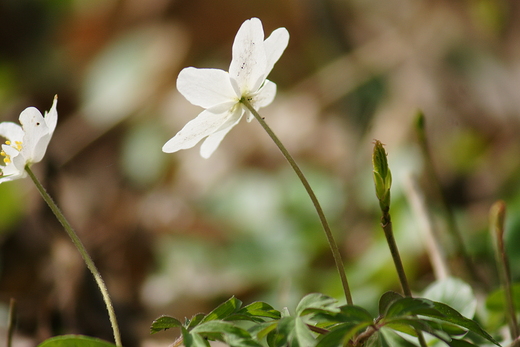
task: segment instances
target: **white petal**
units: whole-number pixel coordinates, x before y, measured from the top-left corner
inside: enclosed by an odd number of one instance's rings
[[[265,52],[267,59],[267,64],[265,73],[265,77],[267,77],[271,71],[274,65],[279,59],[286,48],[288,44],[289,38],[289,32],[284,28],[279,28],[274,30],[270,36],[264,41]]]
[[[3,167],[0,166],[1,171],[0,182],[11,181],[25,176],[25,167],[26,161],[22,154],[11,146],[6,145],[2,145],[2,150],[9,156],[10,162]]]
[[[263,86],[253,98],[253,105],[257,110],[261,108],[269,105],[274,100],[277,91],[277,87],[275,83],[269,80],[266,80]]]
[[[238,124],[242,117],[242,112],[241,108],[237,108],[235,115],[225,124],[217,131],[206,138],[202,145],[200,149],[200,155],[204,158],[209,158],[218,147],[222,140],[233,127]]]
[[[274,99],[276,94],[277,88],[276,84],[268,80],[266,80],[264,84],[261,88],[253,97],[251,103],[254,109],[257,110],[270,104]],[[244,107],[246,111],[246,119],[249,123],[254,117],[248,109]]]
[[[191,103],[204,108],[208,108],[225,103],[237,98],[237,96],[231,84],[228,72],[218,69],[199,69],[192,67],[188,67],[181,71],[177,79],[177,88],[182,95]]]
[[[242,95],[255,91],[259,88],[266,76],[265,74],[267,65],[267,60],[264,48],[264,34],[261,21],[257,18],[252,18],[244,22],[237,33],[233,44],[232,53],[232,59],[229,70],[230,76],[233,81],[236,92]]]
[[[46,123],[49,130],[50,135],[52,136],[57,124],[58,115],[57,112],[57,105],[58,97],[57,94],[54,98],[53,103],[50,110],[47,112],[45,112],[45,114],[44,118]]]
[[[33,163],[37,163],[43,158],[49,142],[51,138],[51,134],[41,113],[35,107],[28,107],[20,115],[19,119],[25,133],[24,135],[22,152],[27,161]]]
[[[215,114],[219,114],[224,113],[232,109],[238,102],[238,100],[233,100],[225,103],[220,104],[209,108],[206,110],[208,111]]]
[[[229,118],[232,114],[231,113],[215,114],[208,111],[203,111],[194,119],[189,122],[171,139],[163,146],[162,151],[168,153],[172,153],[182,149],[187,149],[196,145],[199,141],[217,131]]]
[[[0,136],[1,136],[9,140],[14,143],[14,142],[19,141],[19,142],[23,141],[24,132],[21,126],[15,123],[11,122],[4,122],[0,123]]]

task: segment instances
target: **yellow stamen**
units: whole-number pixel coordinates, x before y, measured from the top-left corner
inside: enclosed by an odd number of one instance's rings
[[[6,143],[4,144],[11,145],[11,141],[8,140],[4,142]]]
[[[21,151],[22,147],[22,142],[20,141],[15,141],[16,146],[14,147],[18,150]]]
[[[6,156],[6,153],[4,151],[0,151],[0,155],[2,156]]]
[[[3,161],[4,161],[5,164],[7,164],[11,163],[10,157],[8,156],[6,156]]]

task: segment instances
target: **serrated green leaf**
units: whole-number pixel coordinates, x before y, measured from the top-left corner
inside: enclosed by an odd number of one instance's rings
[[[425,299],[407,297],[405,298],[399,299],[392,302],[388,308],[387,313],[384,319],[414,315],[439,314],[434,308],[433,302]]]
[[[264,323],[256,324],[252,327],[248,329],[251,335],[256,336],[258,341],[259,340],[260,340],[267,336],[270,332],[276,329],[277,327],[278,322],[276,321],[272,321],[274,322],[268,322]]]
[[[191,333],[195,333],[202,334],[207,333],[228,334],[235,335],[242,338],[251,338],[250,334],[245,330],[237,326],[230,322],[219,320],[211,320],[213,321],[204,322],[198,325],[193,329],[192,328]]]
[[[268,304],[264,302],[254,302],[244,307],[237,311],[237,315],[243,315],[253,317],[263,317],[275,319],[281,319],[281,313]]]
[[[343,322],[356,324],[363,323],[373,324],[374,320],[372,316],[368,311],[361,307],[353,305],[346,305],[341,307],[341,311],[340,316]]]
[[[72,347],[70,346],[79,347],[115,347],[115,345],[106,341],[91,337],[82,335],[64,335],[60,336],[53,337],[42,342],[38,347]]]
[[[431,316],[448,322],[453,323],[468,329],[472,332],[477,334],[491,342],[496,345],[500,344],[490,336],[486,331],[482,329],[478,323],[461,315],[461,314],[449,306],[438,302],[433,302],[436,310],[440,312],[442,316],[429,315]],[[423,315],[428,316],[427,313]]]
[[[206,315],[202,313],[199,313],[195,315],[190,319],[188,321],[187,319],[185,325],[187,328],[189,330],[198,325],[203,320]]]
[[[176,327],[181,327],[182,323],[178,320],[177,319],[170,316],[163,315],[155,320],[153,322],[150,328],[150,334],[154,334],[161,331]]]
[[[340,309],[337,304],[337,300],[335,299],[320,293],[312,293],[305,296],[299,303],[296,308],[296,315],[299,316],[307,314],[311,312],[311,310],[319,310],[339,313]]]
[[[197,333],[193,334],[189,332],[184,328],[182,328],[183,342],[184,346],[187,347],[210,347],[210,345],[208,341],[204,337]]]
[[[403,298],[404,297],[400,294],[396,292],[392,291],[388,291],[382,295],[379,301],[379,314],[384,317],[387,313],[388,307],[394,302],[398,300]]]
[[[242,303],[241,301],[237,299],[233,296],[225,302],[221,304],[216,308],[204,317],[201,322],[202,323],[214,320],[224,319],[237,311],[241,307]]]

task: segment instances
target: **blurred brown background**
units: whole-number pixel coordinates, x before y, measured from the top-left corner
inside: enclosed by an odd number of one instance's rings
[[[264,299],[277,308],[292,307],[306,292],[317,291],[341,298],[340,284],[315,213],[296,177],[258,124],[242,122],[228,135],[210,160],[201,159],[196,148],[173,154],[162,154],[161,146],[200,111],[177,93],[175,86],[176,75],[185,66],[228,68],[234,36],[243,21],[254,16],[262,19],[266,35],[284,25],[291,34],[290,45],[268,78],[279,85],[275,102],[260,112],[302,166],[323,204],[341,246],[356,303],[373,309],[383,290],[399,288],[378,223],[378,206],[373,191],[370,154],[373,138],[385,142],[394,178],[392,211],[396,233],[415,291],[421,291],[434,277],[424,249],[416,217],[411,211],[403,183],[410,173],[423,178],[423,161],[412,126],[418,109],[426,113],[426,128],[437,171],[471,256],[491,286],[496,283],[487,233],[487,210],[498,197],[506,200],[511,211],[508,234],[514,278],[520,278],[519,182],[520,78],[520,2],[513,0],[384,0],[218,0],[47,0],[0,0],[0,121],[16,121],[21,111],[31,105],[47,111],[57,93],[59,124],[44,161],[33,168],[70,220],[97,263],[109,287],[123,331],[125,346],[167,346],[176,332],[148,336],[150,321],[164,313],[181,318],[210,309],[233,294],[245,302]],[[18,299],[17,343],[27,347],[56,334],[80,333],[112,340],[108,318],[94,282],[69,240],[28,179],[0,185],[0,317],[5,317],[10,297]],[[441,214],[432,206],[441,234],[446,227]],[[421,191],[431,195],[430,181],[421,179]],[[443,240],[448,255],[453,251],[448,237]],[[467,277],[458,267],[454,275]]]

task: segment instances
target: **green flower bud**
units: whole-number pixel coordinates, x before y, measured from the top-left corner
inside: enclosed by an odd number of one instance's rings
[[[387,154],[382,143],[376,139],[375,143],[372,160],[373,164],[373,174],[376,192],[376,195],[379,200],[382,211],[388,211],[390,206],[390,191],[392,180],[391,173],[388,164],[387,158]]]

